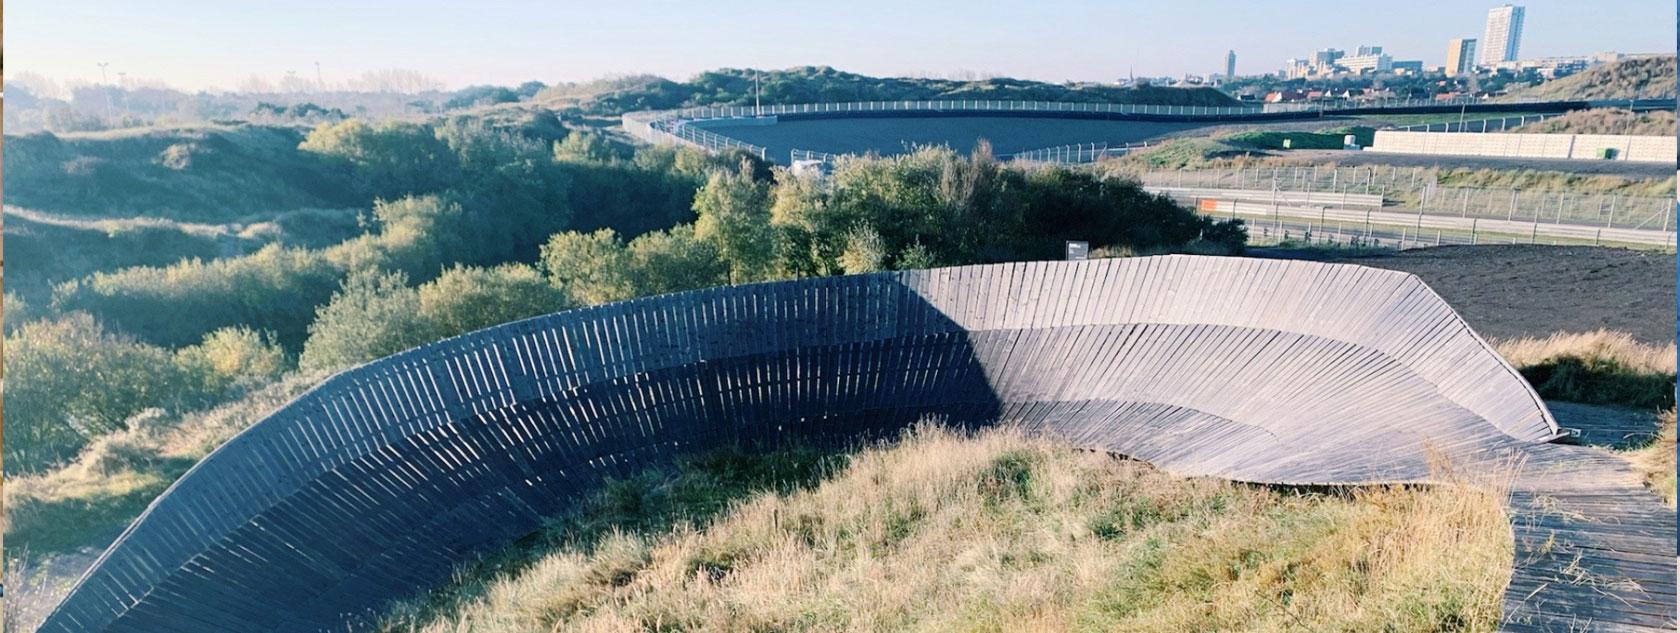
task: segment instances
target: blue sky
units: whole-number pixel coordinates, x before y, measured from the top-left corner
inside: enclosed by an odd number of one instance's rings
[[[1502,3],[1459,0],[1402,1],[1232,0],[986,2],[982,1],[668,2],[621,0],[612,2],[322,1],[159,0],[152,2],[80,2],[73,0],[11,0],[5,5],[10,72],[33,72],[68,81],[98,80],[97,61],[109,61],[113,79],[118,71],[187,88],[233,87],[253,75],[277,81],[288,69],[312,77],[317,60],[328,83],[382,68],[412,68],[456,88],[468,84],[582,80],[612,74],[650,72],[680,79],[709,68],[823,65],[874,75],[994,74],[1045,80],[1110,80],[1128,73],[1155,75],[1221,72],[1226,49],[1238,51],[1240,73],[1262,73],[1319,48],[1381,44],[1398,59],[1422,59],[1426,65],[1443,64],[1448,38],[1479,37],[1487,9]],[[1639,53],[1675,50],[1675,2],[1651,0],[1530,0],[1522,46],[1523,57],[1580,54],[1608,50]]]

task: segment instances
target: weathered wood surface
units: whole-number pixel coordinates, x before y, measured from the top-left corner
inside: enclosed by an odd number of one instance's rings
[[[684,452],[737,443],[842,442],[894,432],[929,414],[965,425],[1006,421],[1154,463],[1171,471],[1251,481],[1308,484],[1427,480],[1432,456],[1524,450],[1554,437],[1558,427],[1532,390],[1434,293],[1412,275],[1348,265],[1234,258],[1167,256],[1075,262],[1016,263],[746,285],[635,300],[516,322],[411,350],[337,375],[229,441],[172,486],[108,549],[41,628],[48,632],[338,630],[388,600],[440,582],[462,560],[531,531],[609,477],[626,475]]]
[[[1567,633],[1582,631],[1671,632],[1676,630],[1676,513],[1643,487],[1643,477],[1625,459],[1596,447],[1550,444],[1524,447],[1525,461],[1515,481],[1510,507],[1516,551],[1512,579],[1504,600],[1504,630],[1515,632],[1541,631]],[[1655,435],[1655,418],[1601,407],[1563,405],[1569,413],[1565,425],[1580,430],[1582,439],[1602,446],[1619,446]]]

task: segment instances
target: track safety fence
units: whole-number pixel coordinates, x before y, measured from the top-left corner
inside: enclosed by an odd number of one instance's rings
[[[1443,186],[1438,183],[1440,170],[1418,167],[1305,165],[1288,167],[1252,167],[1221,169],[1152,170],[1135,175],[1143,185],[1159,187],[1281,191],[1383,196],[1383,206],[1417,210],[1425,214],[1510,221],[1674,232],[1676,228],[1674,198],[1604,192],[1557,191]]]

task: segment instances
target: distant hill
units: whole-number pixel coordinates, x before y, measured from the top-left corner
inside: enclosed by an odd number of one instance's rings
[[[1031,100],[1164,105],[1235,106],[1239,102],[1213,88],[1121,87],[1085,84],[1059,84],[1008,78],[969,80],[867,76],[823,66],[809,66],[779,70],[722,69],[705,72],[683,83],[655,76],[641,75],[551,86],[538,93],[535,100],[554,106],[574,106],[589,114],[610,115],[629,111],[715,105],[747,105],[754,102],[754,74],[757,73],[761,98],[764,104],[951,99]]]
[[[1510,92],[1501,101],[1632,99],[1673,98],[1677,93],[1676,56],[1630,59],[1598,66],[1576,74]]]
[[[305,208],[339,208],[365,205],[366,201],[354,196],[347,179],[318,157],[297,151],[306,131],[288,127],[237,125],[176,128],[136,128],[117,131],[63,134],[37,133],[6,137],[4,183],[7,204],[69,216],[94,217],[148,217],[200,222],[225,222],[235,217],[256,213]]]

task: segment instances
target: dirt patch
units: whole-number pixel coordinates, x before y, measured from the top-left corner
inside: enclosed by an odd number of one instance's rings
[[[1675,340],[1676,314],[1676,258],[1673,254],[1606,248],[1531,245],[1491,245],[1483,246],[1450,246],[1357,256],[1321,251],[1252,249],[1255,256],[1345,262],[1417,274],[1456,309],[1481,336],[1492,338],[1543,337],[1560,331],[1583,332],[1602,328],[1627,332],[1644,343],[1665,344]]]

